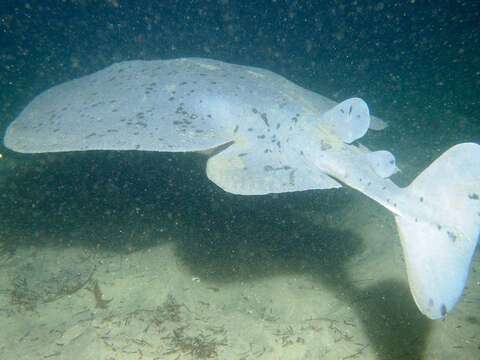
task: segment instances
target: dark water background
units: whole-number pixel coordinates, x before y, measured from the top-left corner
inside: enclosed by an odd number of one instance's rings
[[[374,113],[388,121],[391,127],[380,133],[372,134],[364,141],[371,146],[385,148],[394,153],[406,169],[398,178],[399,183],[407,183],[432,160],[454,143],[480,140],[480,2],[476,1],[177,1],[80,0],[76,1],[4,1],[0,5],[0,129],[4,129],[33,97],[53,85],[96,71],[114,62],[131,59],[159,59],[191,56],[212,58],[245,65],[263,67],[281,74],[303,86],[339,101],[352,96],[363,97]],[[324,280],[342,273],[342,265],[359,245],[343,241],[343,248],[327,245],[312,253],[311,246],[325,236],[325,229],[305,228],[302,218],[292,216],[292,209],[328,212],[347,205],[356,196],[347,190],[247,198],[225,194],[204,177],[202,160],[196,156],[105,152],[101,153],[28,156],[3,151],[10,168],[2,170],[2,196],[0,204],[0,232],[14,250],[15,246],[36,244],[53,239],[71,246],[96,243],[117,251],[150,246],[150,237],[166,232],[173,238],[187,238],[193,234],[202,240],[198,244],[181,243],[183,258],[198,274],[204,266],[216,266],[225,279],[236,281],[239,267],[249,269],[248,276],[267,276],[282,263],[285,271],[297,271],[298,260],[289,262],[288,252],[307,259],[302,271],[316,273]],[[386,286],[371,291],[380,292],[394,301],[391,309],[383,309],[389,316],[389,325],[378,326],[378,317],[363,316],[373,344],[383,356],[410,359],[420,358],[428,335],[429,322],[418,315],[406,287]],[[278,240],[264,245],[283,249],[269,253],[271,267],[258,265],[254,259],[239,259],[235,252],[235,241],[246,237]],[[332,287],[351,287],[349,279],[333,277]],[[312,264],[319,258],[336,259],[319,267]],[[138,231],[138,243],[130,244],[132,231]],[[344,236],[329,228],[328,237]],[[352,303],[358,294],[351,290]]]

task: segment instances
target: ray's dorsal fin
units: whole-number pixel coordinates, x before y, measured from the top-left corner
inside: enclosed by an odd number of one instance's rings
[[[370,125],[370,116],[367,104],[361,98],[350,98],[338,104],[323,114],[321,121],[321,125],[327,127],[344,141],[344,142],[349,144],[365,135]]]

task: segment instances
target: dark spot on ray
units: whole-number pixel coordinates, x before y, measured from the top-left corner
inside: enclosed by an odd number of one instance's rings
[[[421,197],[419,198],[420,202],[423,202],[425,200],[423,199],[425,198]]]
[[[175,99],[173,96],[169,97],[168,101],[169,100],[170,101],[174,101]]]
[[[476,193],[471,193],[467,196],[471,199],[474,200],[479,200],[479,195]]]
[[[239,127],[240,126],[236,125],[233,131],[235,133],[237,133],[239,129]]]
[[[196,133],[203,133],[204,131],[200,129],[196,129],[195,132]]]
[[[267,171],[273,171],[288,170],[292,169],[291,166],[287,165],[286,165],[279,167],[273,167],[269,165],[265,165],[267,166],[264,166],[264,170]]]
[[[437,229],[440,230],[442,229],[442,226],[438,224],[437,225]]]
[[[252,112],[255,114],[259,113],[258,112],[258,110],[256,108],[252,108]]]
[[[447,313],[446,305],[444,304],[442,304],[440,308],[440,312],[442,317],[446,317],[445,316]]]
[[[238,156],[241,157],[248,155],[248,153],[239,153]]]
[[[85,136],[86,139],[96,136],[96,133],[94,132],[90,133],[89,135]]]
[[[434,306],[434,302],[433,299],[430,298],[428,304],[431,308],[432,307]]]
[[[449,238],[452,242],[455,242],[457,238],[457,235],[450,231],[447,231],[447,234]]]
[[[353,107],[354,106],[350,105],[348,114],[351,115]]]
[[[258,135],[257,138],[260,139],[264,139],[265,137],[265,135],[261,134],[263,135]]]
[[[267,127],[269,127],[270,126],[268,120],[267,115],[266,113],[262,113],[261,116],[262,119]]]
[[[253,128],[248,128],[247,131],[251,132],[252,130],[253,132]]]
[[[277,123],[276,126],[277,131],[280,127],[280,123]]]

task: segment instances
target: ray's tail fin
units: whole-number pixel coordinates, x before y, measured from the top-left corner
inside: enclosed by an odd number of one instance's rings
[[[478,240],[480,228],[480,145],[472,143],[464,143],[452,147],[443,154],[416,178],[406,189],[412,198],[431,206],[433,223],[396,216],[396,221],[399,231],[405,258],[410,288],[417,305],[422,312],[431,319],[442,319],[455,305],[462,294],[468,276],[470,265]]]

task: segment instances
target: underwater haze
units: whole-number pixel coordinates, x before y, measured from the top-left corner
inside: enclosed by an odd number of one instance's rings
[[[343,129],[320,143],[326,152],[339,143],[354,154],[385,149],[395,156],[396,166],[371,174],[404,188],[453,145],[480,141],[480,3],[476,1],[237,1],[233,0],[173,1],[82,0],[42,1],[4,1],[0,6],[0,128],[5,140],[0,149],[0,359],[375,359],[480,359],[480,258],[477,251],[462,264],[470,268],[464,291],[454,308],[439,307],[442,320],[432,320],[420,303],[417,284],[410,273],[409,255],[405,255],[395,217],[403,214],[340,174],[342,169],[365,169],[368,159],[354,156],[325,170],[325,177],[308,183],[310,173],[301,173],[305,186],[292,187],[293,171],[279,189],[252,171],[246,179],[232,178],[224,163],[214,165],[212,160],[242,144],[235,136],[254,132],[239,115],[227,136],[224,121],[204,123],[216,141],[179,144],[173,129],[166,130],[170,148],[114,145],[114,140],[98,140],[94,121],[69,113],[69,124],[50,129],[43,121],[48,106],[73,102],[76,95],[93,108],[110,95],[123,99],[127,106],[119,105],[118,119],[136,104],[137,83],[116,82],[103,93],[69,83],[44,101],[36,97],[54,86],[80,78],[124,61],[204,58],[191,61],[206,70],[221,69],[228,80],[225,93],[249,91],[255,106],[239,102],[267,128],[282,127],[275,117],[257,110],[274,104],[278,92],[296,90],[285,107],[304,108],[308,95],[276,75],[323,96],[318,113],[329,114],[323,107],[343,112],[342,102],[353,98],[354,112],[367,106],[370,113],[388,125],[382,130],[357,129],[347,122],[348,141]],[[186,61],[164,63],[186,79],[206,104],[214,104],[230,115],[231,108],[215,102],[223,95],[199,85],[205,73],[187,68]],[[466,156],[458,173],[444,171],[437,180],[463,178],[475,191],[468,192],[469,202],[478,200],[478,169],[464,167],[480,161]],[[126,142],[138,134],[109,129],[112,139]],[[159,102],[150,111],[162,117],[169,102]],[[35,140],[29,150],[19,148],[27,133]],[[136,64],[119,72],[141,73],[144,65]],[[295,144],[303,144],[307,153],[309,127]],[[267,81],[245,82],[236,72]],[[420,204],[405,206],[416,214],[424,214]],[[90,138],[93,142],[81,149],[75,141]],[[170,87],[155,81],[166,78],[166,69],[150,85]],[[264,171],[292,169],[284,164],[282,169],[262,165]],[[252,179],[257,191],[241,186]],[[437,195],[442,205],[450,188]],[[182,103],[176,109],[182,113],[190,105]],[[60,151],[50,141],[66,144]],[[260,148],[255,139],[248,151]],[[230,67],[222,63],[238,64],[249,68]],[[255,160],[269,152],[261,148]],[[273,145],[280,153],[284,148],[275,141]],[[448,214],[451,209],[441,208],[437,213]]]

